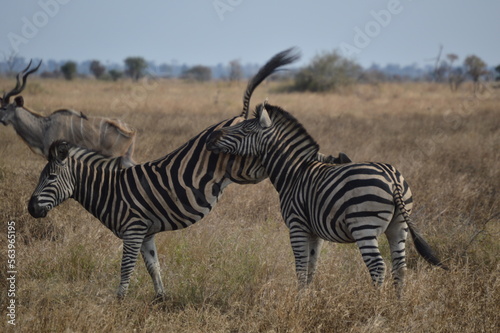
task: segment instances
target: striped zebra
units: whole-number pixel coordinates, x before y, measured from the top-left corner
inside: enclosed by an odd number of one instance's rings
[[[247,120],[230,127],[226,127],[212,133],[207,143],[207,148],[216,153],[224,153],[247,157],[258,157],[279,194],[282,215],[289,230],[291,244],[295,258],[296,273],[301,288],[312,281],[321,245],[323,240],[341,243],[357,243],[374,285],[381,285],[384,280],[386,266],[380,253],[377,239],[382,233],[386,234],[389,243],[392,260],[392,272],[398,291],[402,285],[406,268],[405,253],[405,244],[408,228],[413,239],[418,253],[433,265],[444,267],[425,240],[420,235],[410,217],[412,206],[412,197],[410,189],[403,177],[393,166],[381,163],[353,163],[341,165],[334,165],[320,162],[315,159],[319,146],[298,121],[290,114],[279,107],[262,104],[256,108],[256,118]]]
[[[121,269],[121,280],[118,292],[118,297],[123,297],[128,289],[130,278],[140,251],[146,264],[147,269],[153,281],[157,299],[162,299],[164,294],[154,237],[159,232],[185,228],[197,222],[209,213],[218,201],[225,187],[232,183],[245,184],[253,184],[262,181],[267,175],[257,159],[253,158],[211,153],[206,148],[206,140],[213,131],[236,124],[248,116],[248,105],[252,92],[258,84],[278,68],[295,60],[297,58],[287,50],[276,55],[263,67],[249,83],[244,96],[244,107],[241,115],[209,127],[174,151],[157,160],[140,164],[124,169],[119,168],[121,158],[108,158],[90,150],[74,146],[64,141],[57,141],[49,148],[49,161],[41,173],[39,182],[31,198],[28,206],[30,214],[34,217],[45,217],[50,210],[69,198],[75,199],[124,242]],[[318,154],[317,159],[329,160],[333,157]]]

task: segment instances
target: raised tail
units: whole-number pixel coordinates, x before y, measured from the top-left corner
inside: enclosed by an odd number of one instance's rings
[[[246,118],[248,117],[249,105],[251,96],[256,87],[266,78],[273,73],[279,68],[285,65],[292,63],[300,58],[300,54],[298,49],[292,47],[277,54],[270,59],[258,72],[248,83],[247,88],[244,94],[243,101],[243,108],[241,116]]]
[[[409,213],[404,202],[403,198],[401,185],[396,183],[394,193],[393,193],[395,202],[402,214],[404,219],[407,224],[415,246],[417,251],[425,260],[431,264],[442,268],[448,271],[448,267],[443,264],[434,251],[431,247],[419,232],[413,222],[410,218]]]

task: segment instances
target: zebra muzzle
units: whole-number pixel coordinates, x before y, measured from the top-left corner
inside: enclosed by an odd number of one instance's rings
[[[46,206],[41,206],[38,201],[38,197],[33,196],[30,200],[28,206],[28,210],[31,216],[35,218],[42,218],[46,217],[47,213],[47,211]]]

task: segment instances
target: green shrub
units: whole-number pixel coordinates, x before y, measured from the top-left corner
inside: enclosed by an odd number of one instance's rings
[[[312,60],[311,64],[301,70],[296,74],[292,90],[299,91],[323,92],[330,91],[334,91],[340,88],[348,86],[356,82],[362,71],[361,66],[351,60],[344,58],[335,51],[329,53],[325,53],[317,56]]]

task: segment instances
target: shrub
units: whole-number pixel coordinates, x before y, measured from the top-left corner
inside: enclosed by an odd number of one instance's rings
[[[342,87],[348,86],[356,82],[362,71],[362,67],[352,60],[344,58],[335,51],[329,53],[325,53],[317,56],[312,60],[311,64],[301,70],[296,74],[292,90],[299,91],[309,91],[316,92],[335,91]]]
[[[206,81],[210,81],[212,77],[212,73],[210,68],[205,66],[200,65],[196,65],[183,72],[182,77],[182,78],[191,80],[202,81],[200,82]]]
[[[63,65],[61,67],[61,71],[63,74],[66,80],[71,80],[76,76],[77,70],[77,65],[76,63],[72,61],[68,61]]]

